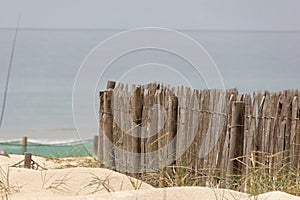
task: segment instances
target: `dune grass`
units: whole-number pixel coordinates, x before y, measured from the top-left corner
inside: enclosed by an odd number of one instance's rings
[[[11,191],[11,188],[9,182],[9,172],[5,172],[0,166],[0,195],[1,199],[8,199],[8,195]]]
[[[250,160],[250,165],[240,161],[241,159],[235,158],[239,160],[243,166],[243,171],[248,172],[240,175],[232,175],[227,177],[231,180],[229,185],[226,178],[223,179],[219,177],[207,175],[205,172],[209,172],[209,169],[197,169],[197,170],[184,166],[168,166],[161,170],[157,170],[156,172],[139,175],[139,179],[155,187],[193,186],[204,186],[214,188],[225,188],[247,193],[255,196],[256,195],[272,191],[280,191],[295,195],[300,196],[300,169],[297,167],[292,165],[290,157],[284,158],[283,155],[287,152],[281,152],[273,154],[262,152],[252,152],[251,155],[244,157]],[[267,160],[267,162],[261,162],[261,160]],[[220,170],[219,168],[214,170]]]
[[[105,177],[106,178],[101,178],[96,175],[97,174],[92,173],[88,180],[88,183],[84,185],[83,189],[91,188],[94,190],[89,194],[94,194],[100,191],[104,190],[108,192],[113,192],[115,191],[114,187],[110,184],[110,177],[112,173],[112,172]]]
[[[242,165],[242,172],[248,172],[238,175],[229,176],[226,178],[222,178],[215,175],[213,176],[209,174],[212,169],[195,169],[186,166],[186,164],[182,158],[182,165],[165,166],[164,168],[141,174],[127,174],[129,180],[133,180],[132,176],[157,188],[167,187],[190,186],[202,186],[214,188],[225,188],[247,193],[255,196],[256,195],[272,191],[280,191],[295,195],[300,196],[300,169],[292,164],[292,157],[284,157],[289,154],[287,151],[270,154],[271,153],[253,151],[251,154],[243,157],[236,158]],[[94,176],[87,185],[89,187],[98,185],[112,193],[112,190],[108,179],[102,180]],[[86,162],[82,162],[84,167],[104,167],[102,164],[89,160]],[[141,182],[132,182],[133,187],[137,190],[140,188]],[[213,169],[217,174],[221,173],[222,169]],[[228,185],[228,179],[232,180]]]
[[[251,160],[251,165],[243,164],[246,170],[248,170],[248,174],[240,176],[240,187],[236,189],[255,195],[271,191],[282,191],[291,194],[295,195],[300,196],[300,171],[298,167],[293,165],[291,161],[291,157],[283,157],[286,151],[273,154],[262,152],[252,152],[258,158],[254,159],[253,155],[246,158]],[[262,159],[267,162],[261,162]]]
[[[12,185],[10,182],[10,173],[9,168],[6,170],[4,170],[1,166],[0,169],[0,198],[3,200],[9,199],[9,194],[16,193],[16,192],[20,192],[21,187],[19,186]]]
[[[213,188],[225,188],[247,193],[254,196],[263,193],[273,191],[280,191],[295,195],[300,196],[300,170],[298,166],[294,166],[291,161],[294,158],[286,157],[287,151],[272,154],[263,152],[251,152],[251,154],[241,158],[236,158],[242,165],[242,171],[247,173],[228,177],[231,181],[229,185],[227,179],[216,176],[211,176],[209,172],[212,169],[194,169],[187,167],[185,161],[180,165],[167,166],[160,170],[136,175],[128,174],[127,176],[134,190],[139,190],[143,181],[157,188],[167,187],[190,186],[203,186]],[[99,178],[96,173],[88,176],[89,177],[83,185],[83,189],[91,189],[93,194],[103,190],[110,192],[114,192],[116,188],[111,185],[110,176],[103,178]],[[41,175],[44,189],[52,189],[66,191],[70,191],[67,183],[71,177],[67,176],[58,178],[53,181],[50,177],[46,176],[48,172],[42,170]],[[2,199],[7,199],[9,194],[17,192],[21,189],[11,185],[9,181],[9,170],[4,170],[0,167],[0,191]],[[76,167],[92,167],[97,168],[103,166],[90,157],[85,158],[81,158],[78,165],[68,164],[65,163],[72,162],[72,158],[50,159],[58,163],[65,164],[63,168]],[[216,171],[222,169],[213,169]],[[79,159],[73,158],[74,161]],[[133,175],[137,180],[132,178]]]

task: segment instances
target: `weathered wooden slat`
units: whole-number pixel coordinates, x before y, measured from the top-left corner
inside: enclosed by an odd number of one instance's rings
[[[213,176],[214,168],[214,154],[215,156],[214,147],[215,143],[214,136],[216,134],[214,131],[215,122],[214,121],[214,109],[215,105],[214,104],[216,97],[216,90],[214,89],[212,90],[210,90],[210,96],[209,107],[208,112],[209,110],[209,124],[208,129],[206,134],[207,138],[206,143],[207,144],[205,150],[207,154],[207,161],[206,159],[207,165],[207,173],[208,177],[207,184],[211,184],[211,177]]]
[[[248,168],[247,166],[250,166],[251,163],[249,157],[251,153],[252,149],[253,141],[253,137],[251,134],[250,130],[252,117],[251,118],[252,111],[251,113],[252,108],[251,99],[250,95],[246,95],[244,96],[245,110],[245,115],[244,128],[244,132],[243,151],[243,156],[245,156],[241,159],[246,166],[242,166],[243,170],[242,169],[242,174],[245,174]]]
[[[272,118],[271,114],[272,104],[273,104],[271,94],[269,91],[265,91],[265,105],[263,109],[264,114],[263,112],[264,117],[263,121],[264,125],[263,132],[263,152],[267,154],[265,155],[269,155],[270,153],[270,148],[271,126]],[[264,166],[268,166],[270,162],[270,157],[268,156],[263,156],[264,161],[262,162],[266,165]]]
[[[121,134],[120,125],[122,120],[120,119],[121,115],[120,110],[120,104],[119,100],[120,100],[119,96],[120,90],[119,91],[120,86],[119,82],[118,84],[116,84],[113,92],[112,103],[113,122],[113,142],[114,146],[113,150],[115,158],[115,169],[119,171],[122,171],[121,163],[120,160],[122,147],[121,146],[121,139],[122,141]]]
[[[265,105],[263,109],[263,113],[264,119],[263,124],[264,122],[263,136],[262,138],[263,142],[263,152],[266,153],[270,153],[269,146],[270,148],[270,126],[271,118],[270,113],[271,103],[272,105],[270,93],[267,91],[265,91]],[[263,156],[263,162],[261,162],[267,166],[268,166],[269,161],[269,157],[267,156]]]
[[[257,97],[257,106],[258,112],[257,110],[258,116],[257,129],[257,133],[255,142],[256,144],[256,148],[258,152],[262,152],[263,150],[263,139],[264,125],[264,121],[263,114],[264,116],[265,98],[266,98],[265,95],[260,92],[258,92]],[[262,158],[261,153],[257,153],[256,155],[255,153],[255,159],[256,157],[257,161],[261,163],[262,162]]]
[[[101,91],[99,93],[99,105],[100,103],[99,110],[99,131],[98,150],[98,159],[101,163],[103,160],[103,140],[104,118],[103,119],[104,113],[104,93],[105,92]]]
[[[141,142],[141,155],[142,153],[141,160],[141,169],[142,171],[146,171],[148,166],[148,162],[147,155],[148,152],[147,147],[147,139],[150,123],[149,109],[150,105],[149,106],[150,101],[149,94],[149,84],[143,86],[143,109],[142,114],[143,118],[142,119],[142,126],[143,128],[141,134],[142,135]]]
[[[194,133],[196,133],[192,130],[194,129],[193,124],[193,116],[195,112],[193,109],[194,99],[193,90],[189,88],[186,87],[185,89],[186,93],[185,92],[186,100],[185,104],[186,102],[185,108],[186,108],[185,135],[185,147],[186,151],[185,156],[185,162],[184,160],[185,165],[191,168],[192,166],[192,160],[193,155],[191,147],[192,142],[194,139]]]
[[[150,121],[147,142],[147,152],[149,152],[150,153],[148,157],[147,164],[148,169],[153,170],[157,170],[156,168],[158,165],[158,155],[150,152],[154,152],[158,150],[157,137],[158,129],[157,131],[158,125],[158,113],[157,106],[154,106],[157,104],[156,99],[157,88],[159,88],[159,84],[152,83],[151,85],[150,83],[149,94],[149,117]]]
[[[227,173],[230,177],[232,175],[237,175],[241,174],[241,165],[238,161],[234,160],[232,160],[243,155],[243,151],[244,125],[244,114],[245,106],[244,102],[240,101],[234,101],[232,107],[232,119],[231,124],[230,139],[229,160],[227,169]],[[228,180],[231,181],[231,178],[229,177]]]
[[[123,152],[122,157],[122,167],[125,171],[129,171],[130,163],[132,163],[130,155],[129,155],[131,151],[130,130],[131,126],[130,115],[129,100],[130,102],[130,94],[128,90],[128,85],[126,84],[124,84],[122,92],[119,96],[120,98],[119,100],[122,108],[121,113],[121,124],[122,136],[123,140],[122,145]]]
[[[298,110],[299,110],[298,105],[298,90],[294,91],[292,103],[292,116],[291,133],[290,142],[291,146],[291,150],[290,155],[291,159],[291,163],[294,168],[298,168],[299,149],[298,146],[300,146],[296,143],[299,142],[299,135],[297,130],[297,126]]]
[[[203,90],[204,94],[202,109],[204,109],[199,112],[203,112],[202,119],[203,117],[202,126],[201,140],[200,155],[200,162],[202,162],[203,174],[204,175],[207,177],[209,176],[209,165],[208,161],[209,137],[209,127],[211,114],[209,113],[210,111],[211,106],[210,105],[211,100],[209,99],[211,98],[210,91],[208,90]],[[205,183],[206,185],[206,181],[205,179]]]
[[[179,158],[176,162],[177,167],[178,166],[182,165],[182,159],[180,158],[181,156],[184,152],[182,152],[185,147],[185,118],[186,114],[185,103],[186,100],[184,96],[184,87],[179,87],[177,91],[178,101],[178,115],[177,120],[178,118],[177,134],[176,153],[176,157]]]
[[[203,91],[199,91],[198,100],[199,98],[199,112],[198,117],[199,115],[199,121],[197,137],[197,147],[196,151],[197,161],[196,167],[197,165],[197,171],[199,171],[202,176],[203,177],[205,176],[205,171],[203,165],[204,157],[203,148],[205,144],[203,141],[205,140],[204,125],[205,118],[204,115],[206,113],[202,112],[205,108],[205,104],[204,104],[206,97],[206,93],[202,90]],[[204,186],[206,181],[205,178],[200,178],[199,179],[199,184],[200,184]]]
[[[225,135],[226,125],[227,115],[226,108],[227,110],[227,105],[226,92],[221,90],[216,90],[215,93],[214,102],[214,106],[212,118],[213,125],[211,139],[212,150],[211,161],[212,162],[211,166],[212,170],[211,173],[213,184],[217,184],[217,180],[218,181],[222,179],[220,177],[223,170],[221,169],[221,165],[222,161],[221,160],[224,148]]]
[[[119,148],[119,151],[115,159],[118,163],[117,167],[122,171],[126,171],[127,159],[126,148],[126,123],[125,119],[127,114],[127,111],[124,105],[125,100],[124,99],[127,91],[124,90],[125,86],[124,84],[120,84],[119,83],[117,92],[118,91],[115,96],[117,102],[116,106],[119,106],[114,108],[114,111],[117,112],[117,116],[113,118],[116,120],[119,127],[118,138],[118,140],[115,145]]]
[[[193,168],[197,169],[198,155],[198,151],[197,147],[199,139],[199,133],[200,115],[200,109],[199,102],[200,100],[199,95],[199,91],[197,90],[193,90],[192,92],[191,105],[192,115],[190,121],[191,119],[190,140],[191,141],[190,148],[190,156],[191,158],[190,163],[190,167]]]
[[[208,172],[207,169],[207,154],[205,150],[206,149],[207,141],[207,133],[209,122],[209,113],[206,111],[209,111],[209,100],[210,102],[209,90],[202,90],[201,93],[200,113],[199,135],[199,139],[198,143],[199,147],[198,146],[198,151],[199,163],[198,161],[199,170],[203,178],[200,179],[200,183],[204,185],[205,187]]]
[[[296,136],[295,145],[296,149],[295,153],[298,152],[297,154],[298,156],[296,161],[297,163],[297,168],[299,171],[300,167],[300,154],[299,156],[300,152],[300,118],[299,120],[300,114],[300,91],[298,91],[298,108],[296,120],[297,121],[296,126],[296,130],[295,134]]]
[[[114,161],[113,148],[113,124],[112,107],[111,107],[113,91],[114,90],[110,89],[104,92],[104,106],[103,125],[103,160],[105,165],[110,167],[114,167],[115,165]]]
[[[276,132],[275,132],[278,122],[278,116],[277,112],[279,99],[278,93],[273,93],[271,94],[270,95],[271,99],[270,114],[270,125],[269,144],[269,153],[272,155],[276,153],[275,148],[277,138],[276,137]],[[269,160],[269,166],[271,170],[274,166],[275,158],[273,155]]]
[[[218,90],[213,90],[211,101],[212,106],[211,109],[211,113],[209,139],[210,137],[209,144],[209,166],[210,170],[209,171],[210,181],[213,185],[214,184],[214,180],[212,177],[216,176],[216,171],[219,171],[216,169],[217,165],[218,147],[218,145],[217,147],[219,136],[219,130],[222,126],[219,121],[220,121],[221,111],[218,107],[220,106],[220,104],[219,100],[220,94]]]
[[[287,94],[284,90],[280,95],[279,106],[279,120],[280,124],[279,129],[279,135],[277,141],[278,139],[278,152],[283,152],[285,149],[285,145],[284,140],[286,128],[286,118],[287,98]],[[282,153],[278,155],[278,158],[281,162],[283,159],[284,154]]]
[[[132,159],[131,157],[132,162],[129,164],[132,172],[138,172],[140,169],[140,150],[141,152],[140,140],[141,134],[140,136],[141,131],[142,111],[142,107],[143,109],[142,100],[143,102],[142,95],[141,86],[132,85],[130,100],[130,108],[131,114],[130,119],[131,117],[130,135],[129,139],[131,140],[131,146],[130,150]]]
[[[192,123],[195,125],[195,137],[192,146],[194,158],[192,165],[195,170],[196,173],[198,173],[199,165],[198,167],[199,161],[199,157],[198,153],[199,153],[198,147],[199,149],[200,133],[199,127],[200,129],[201,116],[200,118],[201,114],[200,112],[201,106],[201,93],[199,90],[195,90],[195,100],[194,105],[196,109],[196,112],[197,119],[194,119],[192,120],[196,120]],[[198,120],[196,123],[196,121],[198,118]]]
[[[280,125],[280,114],[281,116],[280,109],[280,97],[281,93],[280,92],[276,92],[275,95],[275,101],[273,107],[273,115],[275,119],[273,126],[273,132],[274,130],[273,136],[273,140],[272,144],[273,144],[272,150],[273,154],[280,152],[278,148],[279,147]],[[272,162],[274,163],[278,163],[279,162],[279,158],[280,157],[276,156],[272,158]]]
[[[165,156],[166,151],[163,149],[165,145],[164,144],[165,134],[167,134],[165,131],[165,115],[166,115],[164,111],[165,111],[164,96],[164,88],[161,87],[159,90],[158,89],[155,96],[156,100],[156,107],[155,107],[157,115],[157,141],[154,142],[157,143],[157,159],[159,166],[159,168],[161,168],[166,165],[166,154]]]
[[[249,132],[245,132],[244,144],[247,143],[247,146],[244,152],[243,151],[244,157],[244,161],[245,165],[243,169],[243,173],[246,177],[251,171],[252,167],[256,167],[256,162],[255,153],[256,149],[255,142],[256,136],[257,130],[256,132],[257,122],[256,117],[257,111],[256,113],[257,103],[257,98],[255,92],[253,95],[253,99],[252,101],[250,95],[245,97],[245,104],[246,108],[245,110],[249,113],[246,116],[247,121],[248,119],[248,123],[249,124],[245,123],[245,128],[248,127],[247,130]],[[255,183],[251,176],[250,175],[250,179],[245,182],[244,188],[245,192],[248,192],[249,188]]]
[[[236,89],[230,89],[226,91],[226,119],[224,131],[224,142],[222,156],[222,164],[221,162],[222,169],[220,177],[224,179],[227,175],[227,169],[229,157],[230,139],[230,126],[232,118],[232,105],[233,103],[236,99],[238,94]],[[221,185],[223,186],[221,187],[226,187],[225,182],[224,180]]]
[[[176,164],[174,163],[176,156],[176,143],[177,127],[178,107],[178,99],[177,97],[172,90],[168,89],[167,91],[168,107],[168,111],[167,117],[168,115],[167,122],[166,121],[167,125],[168,136],[167,134],[168,142],[168,146],[167,153],[168,163]]]
[[[108,81],[106,87],[107,91],[109,89],[114,89],[116,84],[116,82],[114,81]]]
[[[293,92],[291,90],[287,90],[287,100],[286,117],[286,127],[284,139],[285,143],[285,150],[284,157],[286,158],[285,161],[290,164],[290,160],[291,154],[290,156],[291,150],[291,143],[290,145],[291,138],[292,132],[291,134],[292,116],[292,110]]]

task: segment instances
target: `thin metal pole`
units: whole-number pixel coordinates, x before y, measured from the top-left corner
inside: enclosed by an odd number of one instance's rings
[[[19,25],[21,16],[19,15],[16,29],[13,42],[10,58],[9,66],[7,75],[6,80],[4,93],[2,107],[0,119],[0,128],[1,128],[4,116],[5,109],[6,105],[7,94],[9,82],[11,72],[13,61],[15,49],[16,41],[19,28]]]

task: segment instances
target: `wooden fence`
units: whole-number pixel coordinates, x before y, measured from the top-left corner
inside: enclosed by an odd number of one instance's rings
[[[298,90],[289,90],[273,93],[267,91],[251,94],[238,94],[237,89],[221,90],[197,90],[185,87],[172,88],[168,86],[155,83],[144,85],[132,85],[130,91],[128,86],[120,83],[108,82],[106,91],[100,92],[100,126],[98,158],[106,165],[114,168],[118,171],[141,172],[160,169],[164,165],[183,165],[199,171],[203,170],[204,176],[223,178],[233,174],[237,175],[248,173],[246,166],[256,165],[254,161],[270,166],[284,160],[294,167],[299,168],[300,161],[299,152],[300,145],[299,124],[300,104],[298,96]],[[261,156],[260,152],[272,154],[278,153],[278,156]]]

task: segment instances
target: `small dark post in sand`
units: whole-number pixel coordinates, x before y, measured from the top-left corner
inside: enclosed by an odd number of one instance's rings
[[[32,154],[27,152],[24,152],[24,168],[32,169],[31,168]]]
[[[241,164],[236,160],[231,160],[233,159],[242,156],[243,150],[243,141],[244,135],[243,137],[244,131],[244,114],[245,106],[244,102],[240,101],[234,101],[232,107],[232,118],[231,123],[230,140],[229,159],[227,169],[227,175],[230,176],[228,181],[231,182],[232,176],[232,175],[236,175],[240,174],[241,166]]]
[[[23,153],[24,155],[27,150],[27,147],[28,139],[25,135],[25,137],[23,137],[23,143],[22,141],[23,147]]]

